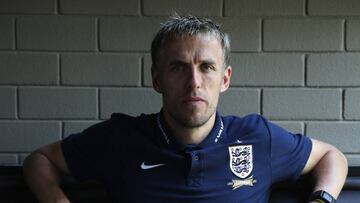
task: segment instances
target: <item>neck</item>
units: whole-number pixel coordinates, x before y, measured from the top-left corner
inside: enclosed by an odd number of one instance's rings
[[[208,121],[201,125],[196,127],[187,127],[175,121],[169,113],[165,110],[163,111],[164,115],[164,118],[170,129],[173,135],[180,141],[185,144],[198,144],[202,142],[208,135],[212,129],[214,125],[216,117],[216,113],[214,111],[214,114],[210,117]]]

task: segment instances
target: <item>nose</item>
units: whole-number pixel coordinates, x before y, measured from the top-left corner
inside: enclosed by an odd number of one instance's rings
[[[191,67],[189,70],[187,76],[188,74],[188,80],[187,85],[188,83],[188,89],[190,89],[191,90],[200,88],[202,80],[200,71],[195,67]]]

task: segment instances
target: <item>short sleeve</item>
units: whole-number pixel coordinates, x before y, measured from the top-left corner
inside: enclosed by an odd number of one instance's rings
[[[273,182],[281,181],[286,180],[295,181],[300,177],[301,173],[305,166],[310,155],[312,147],[312,143],[310,138],[300,134],[296,134],[290,133],[278,126],[270,122],[266,122],[268,127],[270,136],[270,161],[272,173],[272,178]]]
[[[103,171],[107,163],[110,163],[109,157],[110,151],[109,143],[111,143],[109,136],[111,134],[110,121],[105,121],[98,124],[92,126],[80,133],[74,134],[71,135],[62,140],[61,145],[64,157],[71,174],[77,179],[81,181],[90,180],[96,180],[100,181],[102,178]]]

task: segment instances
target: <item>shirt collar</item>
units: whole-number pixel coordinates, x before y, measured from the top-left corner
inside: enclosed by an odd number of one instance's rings
[[[179,141],[171,132],[169,127],[165,121],[162,110],[156,116],[156,121],[158,128],[159,129],[162,142],[161,143],[167,148],[172,151],[179,152],[189,147],[189,145],[187,145]],[[217,112],[216,113],[215,122],[213,127],[212,129],[208,135],[202,142],[198,144],[196,148],[205,148],[215,144],[218,143],[223,136],[224,126],[221,115]],[[194,147],[194,144],[190,146]]]

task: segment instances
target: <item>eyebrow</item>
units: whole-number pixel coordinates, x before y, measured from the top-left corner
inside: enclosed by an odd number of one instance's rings
[[[181,60],[177,60],[170,62],[169,66],[170,64],[170,66],[173,65],[186,65],[190,64],[186,62]],[[205,59],[207,60],[203,60],[202,59],[201,64],[208,64],[212,65],[216,64],[216,62],[210,59]]]
[[[209,64],[213,65],[217,63],[216,62],[210,59],[208,60],[203,60],[202,63],[205,64]]]
[[[175,61],[170,62],[169,66],[170,64],[170,66],[175,65],[186,65],[184,66],[188,65],[188,63],[184,61],[179,60],[175,60]]]

